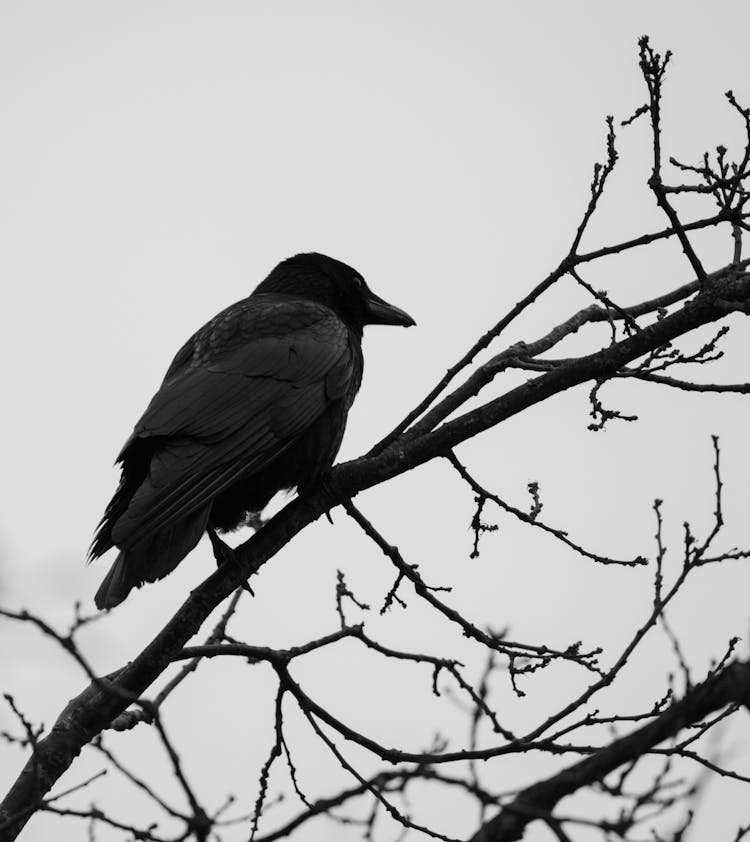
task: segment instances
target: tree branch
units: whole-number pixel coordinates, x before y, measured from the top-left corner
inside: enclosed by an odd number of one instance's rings
[[[211,612],[241,584],[305,527],[333,507],[368,489],[445,454],[461,443],[536,404],[577,385],[614,376],[624,366],[699,327],[720,320],[730,311],[750,312],[750,274],[735,275],[728,270],[712,278],[695,297],[678,310],[644,327],[641,331],[592,354],[571,359],[471,411],[442,424],[434,430],[418,434],[410,429],[377,455],[364,457],[335,467],[325,481],[309,493],[291,502],[261,530],[234,551],[239,564],[220,568],[195,589],[178,611],[146,648],[117,674],[116,685],[96,680],[66,706],[48,734],[39,741],[35,751],[0,805],[0,840],[14,840],[30,815],[85,745],[122,713],[133,698],[140,697],[199,629]]]
[[[750,662],[735,662],[688,692],[684,697],[667,708],[653,721],[545,780],[536,783],[521,792],[471,838],[471,842],[513,842],[521,839],[528,824],[538,817],[539,811],[549,814],[563,798],[572,794],[581,788],[602,780],[610,773],[624,764],[634,761],[665,740],[676,735],[688,725],[698,722],[712,712],[731,704],[750,706]]]

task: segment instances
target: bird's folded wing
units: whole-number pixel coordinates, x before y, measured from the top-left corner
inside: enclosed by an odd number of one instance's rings
[[[117,546],[130,547],[194,512],[241,478],[256,473],[283,453],[333,402],[345,396],[354,372],[354,358],[347,327],[331,313],[312,325],[300,325],[283,335],[251,339],[227,352],[182,369],[164,382],[137,425],[131,440],[156,437],[162,440],[156,449],[146,479],[133,496],[126,512],[115,523],[111,534]]]

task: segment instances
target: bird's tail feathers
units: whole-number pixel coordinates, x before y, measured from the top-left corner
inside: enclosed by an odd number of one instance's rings
[[[166,529],[139,543],[132,547],[121,549],[112,567],[105,577],[95,596],[95,604],[100,609],[108,609],[120,604],[134,587],[139,587],[146,582],[154,582],[167,576],[197,544],[206,528],[211,506],[206,506]]]

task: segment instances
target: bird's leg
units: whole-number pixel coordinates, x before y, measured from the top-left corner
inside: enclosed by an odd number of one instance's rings
[[[208,527],[207,533],[211,542],[214,556],[218,568],[228,563],[232,563],[237,564],[236,557],[232,548],[221,539],[215,529]],[[247,581],[241,583],[242,588],[253,596],[254,594]]]
[[[323,492],[324,496],[330,499],[334,498],[334,491],[329,479],[329,472],[326,473],[319,477],[316,484],[316,487]],[[326,518],[332,526],[334,522],[331,513],[333,506],[328,507],[324,513]]]
[[[234,554],[232,548],[223,541],[219,536],[216,530],[208,527],[207,532],[211,542],[214,556],[218,567],[220,567],[227,562],[234,561]]]

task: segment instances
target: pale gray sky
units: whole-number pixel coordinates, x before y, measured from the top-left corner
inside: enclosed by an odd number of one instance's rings
[[[719,142],[738,149],[742,129],[722,97],[728,87],[750,104],[747,3],[421,2],[6,2],[0,5],[0,272],[4,290],[0,593],[3,603],[32,608],[62,625],[76,599],[88,606],[108,563],[82,564],[92,533],[117,480],[111,463],[182,341],[219,309],[248,294],[278,260],[303,249],[324,251],[357,267],[376,291],[413,314],[419,326],[411,331],[371,328],[365,338],[366,378],[350,418],[341,458],[358,456],[391,427],[477,337],[561,260],[585,205],[593,162],[603,156],[605,114],[627,117],[644,99],[635,50],[638,36],[649,32],[656,48],[676,53],[665,88],[665,139],[670,153],[692,162]],[[599,552],[623,556],[653,552],[652,498],[664,497],[670,544],[678,547],[683,519],[705,529],[712,511],[710,432],[722,435],[730,542],[749,544],[745,510],[750,404],[741,398],[691,396],[632,384],[608,390],[612,403],[642,419],[596,435],[588,432],[586,389],[575,390],[469,443],[461,452],[483,482],[522,506],[528,481],[541,482],[547,519]],[[432,582],[453,585],[452,600],[480,624],[511,625],[515,638],[563,646],[577,639],[615,651],[649,608],[651,572],[596,567],[505,521],[476,561],[468,560],[472,499],[444,464],[432,464],[360,498],[362,507]],[[392,571],[341,512],[305,531],[264,570],[234,632],[254,643],[285,646],[333,630],[335,570],[341,567],[359,596],[377,604],[392,582]],[[207,664],[165,711],[197,788],[216,807],[228,790],[252,804],[259,766],[270,744],[270,682],[238,665]],[[424,748],[439,727],[460,743],[460,715],[429,695],[429,677],[361,660],[354,647],[341,647],[298,670],[313,694],[389,745]],[[213,566],[204,544],[165,582],[141,590],[85,636],[89,657],[103,674],[136,654]],[[672,614],[700,674],[733,634],[745,634],[750,571],[739,565],[699,572]],[[49,723],[85,682],[69,660],[30,631],[2,625],[2,682],[32,719]],[[647,190],[649,139],[644,122],[620,134],[621,162],[585,244],[591,248],[666,225]],[[665,290],[690,277],[676,243],[599,264],[585,276],[624,305]],[[474,652],[416,605],[369,621],[373,636],[466,659]],[[663,641],[655,639],[648,658],[622,677],[623,688],[607,698],[635,709],[656,697],[673,662]],[[302,784],[317,798],[344,780],[291,713]],[[525,709],[501,686],[504,709],[530,723],[582,686],[561,674],[531,687]],[[507,337],[533,339],[587,301],[570,284],[554,293]],[[476,817],[463,801],[428,798],[416,817],[450,835],[467,835]],[[747,380],[747,326],[738,318],[718,380]],[[113,742],[135,764],[167,768],[147,728]],[[722,803],[707,799],[702,827],[728,836],[744,813],[726,791]],[[521,757],[503,768],[495,788],[511,788],[554,766]],[[30,824],[23,839],[82,838],[83,828],[42,817]],[[710,232],[695,239],[710,269],[731,257],[728,239]],[[355,838],[353,830],[317,822],[298,834],[303,841]],[[15,776],[21,758],[0,743],[0,790]],[[71,785],[98,768],[98,758],[84,756],[63,781]],[[737,734],[738,764],[747,770],[747,735]],[[118,789],[114,778],[100,785],[102,805]]]

